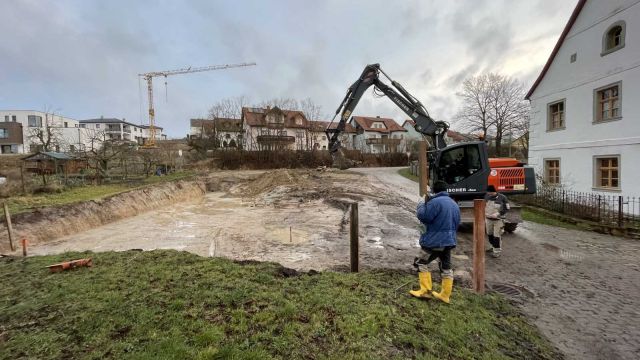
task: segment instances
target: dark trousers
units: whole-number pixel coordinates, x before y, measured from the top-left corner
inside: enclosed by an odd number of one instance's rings
[[[488,239],[490,243],[493,248],[501,248],[501,243],[500,245],[501,240],[500,237],[496,237],[492,235],[488,235]]]
[[[429,257],[427,259],[425,263],[421,262],[420,265],[426,265],[430,263],[437,258],[440,259],[440,270],[452,270],[451,259],[451,250],[456,246],[450,246],[442,248],[427,248],[421,247],[425,252],[429,253]]]

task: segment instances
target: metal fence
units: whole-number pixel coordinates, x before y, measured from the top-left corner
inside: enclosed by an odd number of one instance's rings
[[[620,228],[640,228],[640,198],[625,196],[606,195],[595,193],[570,191],[559,188],[547,187],[542,186],[537,189],[537,194],[518,196],[516,201],[523,203],[537,206],[545,209],[564,214],[577,218],[588,220],[600,223],[604,225]]]

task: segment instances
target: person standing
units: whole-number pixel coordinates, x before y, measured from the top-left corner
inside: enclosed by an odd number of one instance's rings
[[[417,217],[426,228],[426,232],[421,235],[419,242],[421,249],[421,255],[414,260],[414,265],[418,270],[419,283],[420,289],[410,291],[410,295],[421,298],[429,298],[434,297],[449,304],[453,285],[453,272],[451,262],[451,250],[457,246],[456,232],[460,222],[460,210],[456,202],[450,198],[447,192],[447,183],[438,180],[434,185],[434,195],[425,202],[420,202],[417,208]],[[439,259],[439,267],[441,272],[442,284],[440,292],[432,291],[432,280],[429,266],[435,259]]]
[[[492,255],[495,259],[500,256],[502,250],[501,245],[501,234],[503,233],[504,225],[504,219],[510,207],[507,197],[505,195],[498,193],[493,185],[488,185],[485,197],[486,204],[485,208],[486,226],[486,232],[488,236],[488,240],[492,247]]]

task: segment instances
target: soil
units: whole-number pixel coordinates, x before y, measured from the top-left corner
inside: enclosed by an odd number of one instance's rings
[[[298,271],[347,269],[349,264],[348,210],[351,202],[357,201],[359,205],[361,268],[390,268],[411,272],[411,263],[418,250],[419,224],[415,216],[417,184],[398,175],[396,168],[346,170],[297,170],[216,172],[207,179],[207,189],[212,191],[201,198],[177,204],[33,247],[31,254],[47,254],[74,250],[179,249],[205,256],[220,256],[238,260],[274,261]],[[554,344],[570,359],[637,359],[640,352],[640,280],[640,243],[628,239],[525,222],[512,235],[505,235],[502,258],[486,258],[487,287],[497,290],[511,289],[511,297]],[[470,228],[463,228],[459,234],[459,244],[455,252],[456,286],[464,285],[469,280],[472,236]]]

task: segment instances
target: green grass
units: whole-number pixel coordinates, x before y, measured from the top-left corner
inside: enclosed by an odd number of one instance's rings
[[[574,230],[584,230],[588,229],[588,226],[581,226],[550,217],[550,216],[534,209],[526,207],[523,207],[522,212],[522,217],[524,220],[546,225],[554,226]]]
[[[419,181],[419,177],[414,175],[411,173],[409,168],[405,168],[398,170],[398,174],[399,174],[404,177],[413,181],[417,182]]]
[[[36,358],[185,359],[402,359],[409,358],[432,359],[552,359],[560,357],[544,338],[505,300],[495,295],[477,296],[456,287],[450,305],[431,300],[413,299],[407,293],[409,286],[394,290],[404,284],[416,285],[416,276],[396,272],[380,271],[351,274],[330,272],[292,276],[277,264],[269,263],[238,264],[229,260],[205,258],[183,252],[171,251],[129,252],[73,253],[40,257],[0,259],[0,359]],[[50,275],[45,266],[63,260],[93,256],[94,266]]]
[[[120,184],[92,185],[71,188],[58,193],[52,193],[11,197],[5,200],[12,215],[33,210],[35,208],[64,205],[79,202],[98,199],[135,189],[159,183],[179,180],[193,177],[195,173],[189,172],[178,172],[163,176],[151,176],[142,180],[142,182],[136,185],[129,185],[125,183]]]

